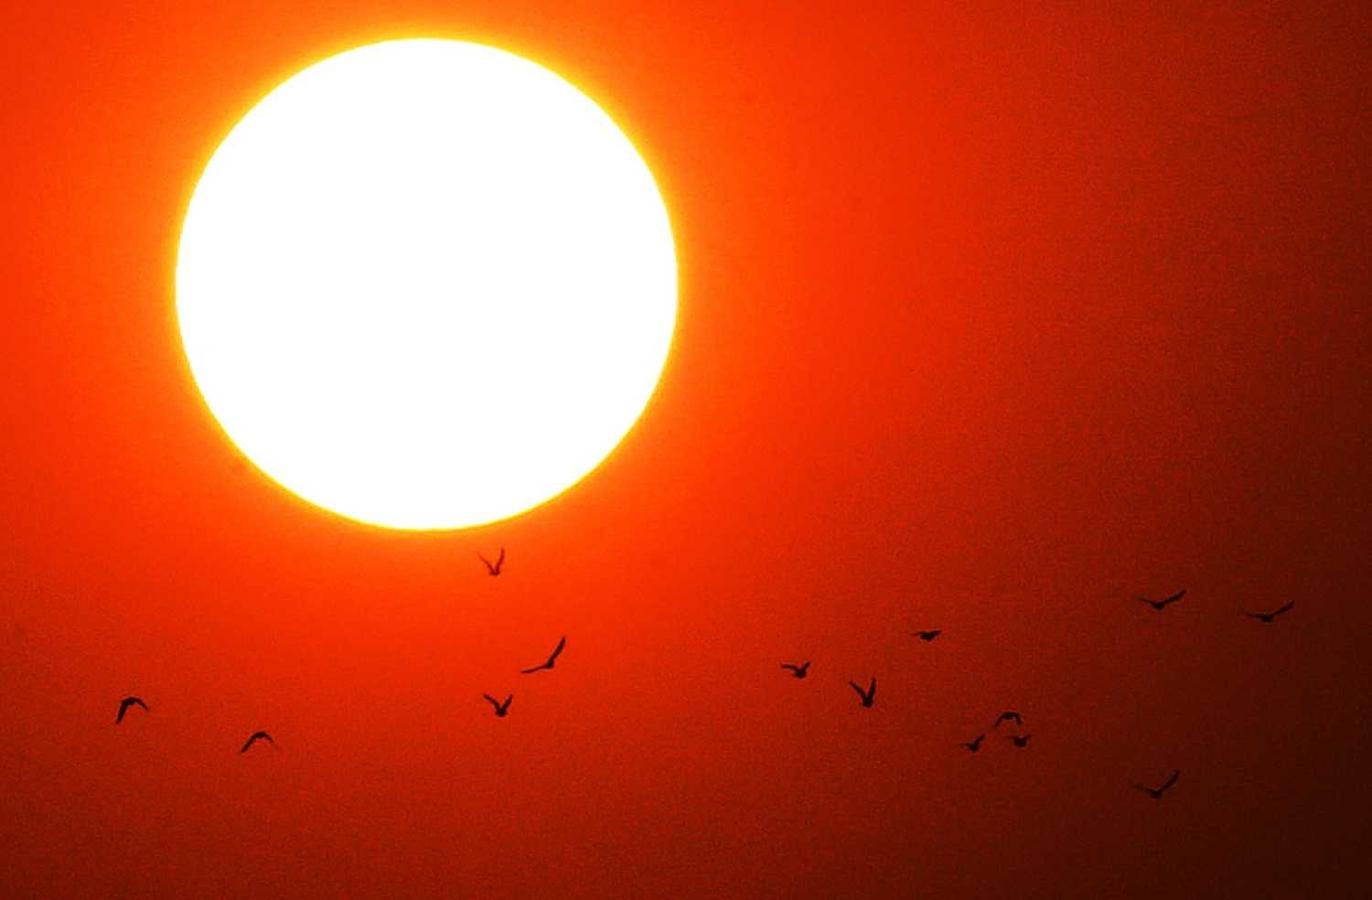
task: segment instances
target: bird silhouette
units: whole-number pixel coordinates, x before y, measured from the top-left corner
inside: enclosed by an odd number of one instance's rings
[[[502,718],[507,715],[512,699],[512,694],[508,695],[503,703],[498,702],[496,699],[488,694],[483,694],[483,696],[493,707],[496,716]]]
[[[960,745],[965,748],[974,753],[979,751],[986,736],[984,733],[979,735],[971,741]]]
[[[797,679],[803,679],[807,677],[811,662],[808,660],[799,665],[793,664],[782,664],[781,668],[788,670],[792,673],[793,677]]]
[[[1291,610],[1294,606],[1294,601],[1290,601],[1277,609],[1270,612],[1246,612],[1245,615],[1252,618],[1267,624],[1272,624],[1277,617]]]
[[[246,753],[252,746],[260,740],[265,741],[274,747],[276,746],[274,740],[268,732],[259,730],[250,735],[240,749],[240,754]]]
[[[874,702],[874,698],[876,690],[876,680],[874,676],[870,681],[869,688],[865,691],[856,683],[852,681],[849,682],[850,686],[855,690],[861,699],[861,703],[864,708],[871,708]]]
[[[1174,770],[1168,778],[1159,787],[1155,788],[1148,787],[1137,783],[1132,783],[1133,787],[1147,794],[1154,800],[1160,800],[1163,796],[1177,781],[1180,774],[1180,770]]]
[[[1021,714],[1015,711],[1008,711],[1001,713],[996,720],[993,727],[998,729],[1002,723],[1009,721],[1013,721],[1017,726],[1022,727],[1023,721]]]
[[[566,644],[566,638],[564,635],[545,662],[536,666],[526,669],[521,670],[521,674],[530,674],[544,670],[550,670],[554,668],[556,660],[563,651]]]
[[[486,567],[489,575],[493,577],[501,574],[506,555],[504,547],[502,545],[496,561],[493,565],[485,556],[478,552],[479,557]]]
[[[932,630],[925,630],[912,632],[912,636],[917,636],[922,642],[931,642],[941,634],[941,629],[934,629]]]
[[[1017,735],[1009,736],[1008,738],[1016,748],[1022,749],[1027,747],[1031,736],[1027,734],[1022,735]]]
[[[120,702],[116,718],[116,725],[121,724],[128,710],[133,706],[138,706],[142,708],[146,711],[149,711],[149,707],[140,697],[134,696],[124,697]]]
[[[1186,593],[1186,589],[1181,590],[1160,600],[1155,600],[1141,596],[1137,597],[1138,600],[1147,604],[1157,611],[1161,611],[1171,604],[1181,600]]]

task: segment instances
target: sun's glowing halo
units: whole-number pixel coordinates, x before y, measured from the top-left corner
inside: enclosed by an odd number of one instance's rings
[[[515,515],[561,492],[595,468],[631,428],[654,390],[669,349],[676,316],[676,266],[670,222],[653,177],[631,143],[597,105],[556,74],[517,56],[475,43],[406,39],[369,45],[327,59],[290,78],[253,108],[218,147],[195,188],[182,229],[176,274],[177,314],[190,369],[209,408],[232,440],[263,471],[295,494],[347,517],[395,528],[455,528]]]

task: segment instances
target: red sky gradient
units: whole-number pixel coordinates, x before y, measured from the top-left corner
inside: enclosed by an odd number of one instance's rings
[[[423,2],[149,0],[138,4],[30,2],[8,10],[3,45],[0,391],[0,693],[0,896],[959,897],[1346,897],[1369,857],[1369,627],[1369,13],[1366,4],[1058,4],[876,3]],[[678,338],[660,389],[632,436],[578,488],[520,518],[469,532],[409,535],[360,526],[305,505],[243,465],[198,400],[174,328],[172,277],[180,218],[199,172],[223,135],[266,91],[311,62],[358,44],[405,35],[474,39],[527,55],[569,78],[612,113],[654,168],[672,214],[682,270]],[[997,739],[975,756],[958,748],[1007,707],[1023,711],[1034,741],[1022,752]],[[1160,804],[1129,788],[1176,768],[1183,778]],[[570,641],[555,673],[518,677],[565,633]],[[1130,598],[1184,587],[1188,598],[1160,615]],[[1290,599],[1296,610],[1269,628],[1239,615]],[[118,698],[134,691],[153,711],[113,727]],[[474,553],[510,547],[506,575],[488,579]],[[236,753],[256,728],[270,729],[283,752]],[[864,711],[845,682],[879,678],[876,707]],[[491,717],[481,692],[516,694],[509,719]],[[786,679],[779,662],[812,658],[809,680]],[[907,635],[916,626],[946,630],[928,646]]]

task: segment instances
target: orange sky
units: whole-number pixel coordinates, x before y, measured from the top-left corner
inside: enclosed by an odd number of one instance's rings
[[[1367,590],[1369,13],[1357,4],[1268,3],[1181,12],[1153,3],[1024,12],[1018,4],[818,3],[150,1],[135,5],[59,2],[10,9],[3,41],[0,166],[4,203],[0,496],[0,686],[7,701],[0,753],[0,896],[93,896],[1335,896],[1367,859]],[[632,436],[579,488],[518,519],[465,533],[412,535],[367,528],[309,508],[241,464],[205,412],[186,373],[172,315],[171,278],[180,216],[201,167],[230,126],[268,89],[312,61],[358,43],[419,34],[484,41],[529,56],[569,78],[613,114],[654,169],[673,217],[682,272],[678,338],[661,387]],[[975,757],[958,748],[1005,708],[1022,710],[1035,740],[1024,752],[994,741]],[[1176,768],[1184,777],[1161,804],[1128,788]],[[518,677],[565,633],[569,646],[555,673]],[[1183,588],[1188,598],[1159,616],[1129,598]],[[1238,614],[1289,600],[1298,607],[1270,629]],[[154,712],[113,727],[119,697],[144,695]],[[511,548],[505,576],[485,578],[474,551]],[[255,728],[271,730],[283,752],[235,752]],[[845,683],[876,675],[877,705],[864,711]],[[481,692],[516,694],[509,719],[492,718]],[[779,662],[813,658],[809,680],[786,679]],[[946,630],[929,646],[907,636],[914,626]]]

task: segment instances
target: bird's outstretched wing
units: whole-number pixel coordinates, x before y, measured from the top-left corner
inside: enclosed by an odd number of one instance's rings
[[[506,549],[502,546],[498,555],[497,561],[495,565],[496,570],[499,571],[503,565],[506,557]]]
[[[494,707],[499,710],[500,705],[495,698],[488,694],[482,694],[483,698]]]
[[[1271,621],[1272,615],[1268,613],[1263,613],[1245,612],[1244,615],[1259,621]]]
[[[497,572],[495,566],[482,554],[479,551],[477,555],[487,569],[489,574],[493,575]]]
[[[800,666],[792,664],[781,664],[781,668],[785,670],[789,670],[793,672],[799,672],[801,668]]]
[[[246,753],[257,741],[262,740],[266,741],[274,747],[275,743],[272,737],[266,732],[260,731],[251,735],[245,742],[240,750],[240,753]]]
[[[546,663],[529,668],[520,670],[520,674],[531,674],[548,669],[550,666]]]
[[[1281,615],[1291,610],[1295,605],[1294,601],[1289,601],[1278,609],[1269,614],[1273,617]]]
[[[1174,770],[1173,772],[1163,784],[1157,789],[1159,793],[1163,792],[1171,788],[1176,783],[1179,778],[1180,773],[1179,770]]]
[[[561,638],[549,658],[548,663],[550,667],[558,658],[565,648],[566,644],[566,637],[564,634]]]
[[[850,680],[849,683],[852,688],[861,698],[865,700],[867,695],[860,686],[856,683]]]
[[[1161,601],[1164,605],[1176,602],[1182,598],[1186,593],[1186,589],[1182,589],[1177,592],[1165,598]]]

